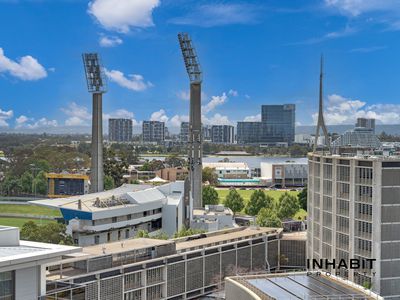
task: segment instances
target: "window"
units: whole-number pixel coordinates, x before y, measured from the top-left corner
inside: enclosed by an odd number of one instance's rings
[[[11,271],[7,272],[1,272],[0,275],[0,300],[11,300],[15,299],[14,276],[14,271]]]
[[[117,221],[117,217],[112,217],[112,223],[116,223]]]
[[[94,242],[95,244],[99,244],[100,243],[100,239],[99,235],[96,235],[94,238]]]

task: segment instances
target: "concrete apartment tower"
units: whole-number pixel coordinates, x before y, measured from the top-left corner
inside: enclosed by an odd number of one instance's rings
[[[102,96],[106,91],[106,83],[103,69],[100,62],[100,56],[96,53],[83,53],[83,60],[88,90],[92,95],[93,106],[92,107],[92,131],[91,172],[90,176],[91,180],[91,187],[90,189],[92,193],[99,192],[104,190],[103,154],[103,144],[102,111]]]
[[[202,207],[202,135],[201,112],[201,92],[202,74],[196,53],[190,37],[187,33],[179,33],[178,38],[179,42],[190,81],[190,102],[189,125],[188,157],[189,163],[189,175],[191,186],[191,193],[193,201],[193,205],[192,208],[198,208]]]

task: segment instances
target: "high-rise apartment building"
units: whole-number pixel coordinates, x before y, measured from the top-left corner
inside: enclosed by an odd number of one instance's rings
[[[211,128],[211,139],[212,143],[230,144],[234,143],[234,127],[230,125],[213,125]]]
[[[237,122],[237,140],[239,144],[270,144],[285,143],[290,144],[294,142],[295,136],[295,104],[285,104],[281,105],[262,105],[261,122]]]
[[[355,126],[355,127],[360,128],[370,129],[374,134],[375,132],[375,119],[361,118],[357,118],[357,122]]]
[[[181,122],[180,133],[180,141],[184,143],[187,143],[189,140],[189,122]]]
[[[161,143],[164,142],[165,138],[165,124],[164,122],[156,121],[143,121],[142,130],[142,134],[143,142],[157,143]]]
[[[400,299],[400,293],[400,160],[400,156],[354,155],[326,155],[317,152],[308,156],[309,166],[308,189],[308,210],[307,253],[308,259],[327,259],[331,262],[335,259],[337,263],[342,259],[349,265],[350,258],[362,261],[369,259],[376,259],[372,269],[367,267],[353,269],[348,267],[334,270],[328,268],[334,275],[338,270],[342,277],[371,289],[387,299]]]
[[[211,127],[213,126],[209,125],[202,125],[202,133],[203,141],[211,141]]]
[[[112,118],[110,119],[109,120],[109,139],[110,141],[119,142],[130,142],[132,139],[132,119]]]

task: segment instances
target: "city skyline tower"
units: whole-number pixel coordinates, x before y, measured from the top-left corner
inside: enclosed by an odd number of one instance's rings
[[[90,192],[100,192],[104,190],[103,152],[103,146],[102,101],[102,96],[106,91],[106,83],[103,69],[101,65],[100,58],[97,53],[84,53],[82,56],[83,60],[88,90],[92,95],[92,132],[91,155],[91,168],[90,177],[91,181]]]
[[[327,127],[326,127],[323,114],[323,68],[324,60],[323,55],[321,55],[320,66],[320,75],[319,96],[319,106],[318,119],[316,129],[315,139],[314,142],[313,151],[314,153],[317,149],[317,145],[319,136],[320,129],[321,127],[325,138],[325,144],[328,148],[330,153],[331,152],[331,148],[329,138]]]
[[[198,208],[202,207],[202,135],[201,112],[201,92],[202,74],[198,58],[191,39],[187,33],[179,33],[178,38],[185,65],[190,81],[190,102],[189,125],[188,157],[189,165],[189,172],[190,186],[193,204],[191,208]]]

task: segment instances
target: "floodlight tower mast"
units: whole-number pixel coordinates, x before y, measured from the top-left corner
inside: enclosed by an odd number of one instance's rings
[[[328,148],[328,149],[331,154],[331,149],[329,137],[327,128],[325,124],[323,113],[323,66],[324,62],[323,57],[321,54],[320,69],[320,76],[319,97],[319,109],[318,118],[314,143],[313,152],[316,152],[317,148],[317,144],[319,136],[320,129],[321,127],[325,138],[325,144]]]
[[[84,53],[82,56],[83,60],[88,90],[92,95],[93,106],[92,111],[92,126],[91,173],[91,193],[99,192],[104,190],[103,154],[103,141],[102,118],[102,96],[106,91],[106,82],[104,72],[101,64],[100,57],[97,53]]]
[[[188,159],[190,171],[189,172],[190,185],[193,202],[192,208],[198,208],[202,207],[202,135],[201,112],[201,92],[202,74],[197,55],[190,36],[186,33],[179,33],[178,38],[184,61],[190,82],[190,103],[189,126]]]

